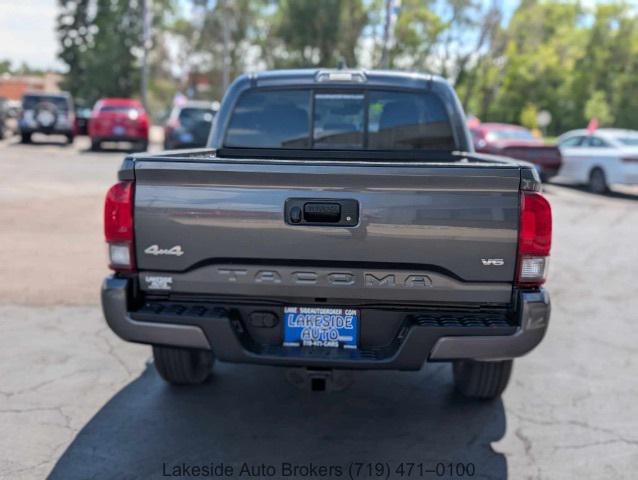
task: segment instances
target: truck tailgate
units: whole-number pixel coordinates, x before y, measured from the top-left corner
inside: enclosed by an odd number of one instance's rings
[[[143,277],[142,289],[166,288],[166,281],[147,280],[160,274],[170,278],[169,289],[191,293],[264,295],[414,301],[474,301],[509,302],[516,263],[520,170],[512,166],[457,164],[399,164],[244,161],[156,161],[138,157],[135,162],[135,237],[137,265]],[[320,201],[353,200],[358,207],[358,223],[354,226],[296,225],[286,221],[284,212],[287,199],[309,199]]]

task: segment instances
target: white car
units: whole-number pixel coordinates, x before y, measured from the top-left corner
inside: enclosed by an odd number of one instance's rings
[[[611,185],[618,184],[638,185],[638,131],[632,130],[613,129],[601,128],[590,133],[588,130],[574,130],[561,135],[558,139],[558,143],[562,156],[562,166],[555,180],[569,183],[588,185],[591,191],[597,193],[605,193]]]

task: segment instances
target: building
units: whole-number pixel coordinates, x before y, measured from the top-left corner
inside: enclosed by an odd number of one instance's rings
[[[0,97],[4,97],[10,100],[20,100],[25,92],[30,91],[56,92],[60,91],[59,87],[62,77],[59,73],[48,72],[41,76],[31,75],[18,75],[4,74],[0,76]]]

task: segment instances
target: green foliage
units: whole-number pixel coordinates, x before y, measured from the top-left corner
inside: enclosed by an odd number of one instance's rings
[[[103,96],[130,96],[137,92],[139,77],[139,68],[133,48],[140,46],[141,24],[141,3],[122,0],[97,0],[94,6],[95,14],[91,12],[93,4],[88,0],[60,0],[61,13],[58,18],[58,34],[62,47],[60,54],[61,60],[66,63],[69,69],[65,85],[73,94],[91,103]]]
[[[223,93],[222,73],[226,65],[230,80],[247,70],[270,68],[335,67],[342,58],[351,67],[381,67],[382,51],[390,67],[442,75],[454,83],[465,109],[485,121],[516,122],[535,129],[538,110],[549,110],[553,119],[546,133],[553,136],[585,125],[594,114],[602,124],[638,129],[638,9],[623,0],[607,0],[588,10],[577,0],[520,0],[510,19],[505,19],[501,0],[403,0],[384,50],[387,0],[152,0],[154,11],[153,48],[151,54],[150,103],[158,110],[180,90],[201,98],[220,99]],[[58,26],[61,59],[69,68],[65,86],[76,95],[91,101],[103,95],[137,95],[139,87],[139,62],[141,50],[141,0],[58,0],[60,7]],[[194,88],[201,77],[208,79],[212,87],[203,91]]]
[[[140,49],[142,34],[142,15],[141,2],[130,2],[126,0],[97,0],[97,12],[92,24],[98,29],[93,38],[93,45],[86,60],[87,76],[91,79],[83,87],[86,92],[85,97],[93,99],[103,96],[114,97],[129,97],[139,92],[139,63],[133,49]]]
[[[315,67],[319,66],[336,67],[339,60],[345,60],[350,67],[358,65],[355,52],[362,30],[368,19],[368,13],[362,0],[282,0],[274,16],[272,64],[275,67]]]
[[[500,33],[489,49],[480,56],[473,68],[474,74],[478,79],[478,92],[469,100],[470,110],[484,120],[494,120],[514,123],[521,120],[527,105],[533,103],[538,109],[547,110],[552,114],[553,121],[548,130],[550,134],[559,134],[569,129],[585,127],[591,115],[587,114],[586,103],[591,111],[595,111],[601,123],[631,128],[638,128],[638,12],[622,3],[615,2],[599,5],[594,12],[585,11],[575,2],[568,3],[555,0],[524,0],[515,12],[510,22]]]
[[[538,128],[538,123],[537,119],[538,115],[538,109],[534,103],[528,103],[521,112],[520,117],[520,124],[529,129],[533,130]]]
[[[57,32],[61,47],[59,58],[69,67],[63,86],[75,96],[82,99],[89,105],[101,97],[113,96],[118,97],[129,97],[137,95],[140,89],[140,59],[142,51],[142,31],[143,25],[142,0],[59,0],[60,12],[57,19]],[[164,14],[167,10],[167,1],[156,0],[152,3],[155,9],[155,25],[162,23]]]
[[[423,2],[419,0],[404,0],[394,30],[395,41],[390,51],[390,67],[405,67],[425,71],[433,71],[428,63],[439,37],[445,28],[443,21],[431,8],[432,1]]]
[[[585,110],[584,114],[586,119],[597,119],[600,126],[610,126],[613,122],[614,118],[610,110],[609,104],[603,91],[595,91],[585,105]]]
[[[195,98],[212,99],[220,99],[223,94],[222,73],[224,66],[224,31],[228,31],[228,67],[231,81],[249,68],[255,68],[249,61],[257,57],[266,61],[270,56],[270,51],[266,44],[273,28],[273,20],[266,10],[270,4],[270,0],[220,0],[213,2],[192,0],[193,13],[192,18],[175,17],[165,27],[173,42],[177,42],[178,52],[175,65],[181,72],[176,82],[181,91],[190,92]],[[213,89],[203,91],[197,91],[194,78],[202,76],[208,79]]]
[[[86,77],[87,70],[88,52],[93,43],[93,37],[96,27],[91,24],[92,20],[89,15],[89,0],[59,0],[59,12],[57,19],[57,32],[61,47],[59,58],[68,66],[68,73],[65,78],[63,86],[76,96],[83,97],[86,92],[85,84],[89,81]]]
[[[0,75],[4,74],[17,75],[28,75],[41,76],[47,73],[43,70],[38,68],[33,68],[23,61],[20,65],[16,66],[9,60],[0,60]]]
[[[11,61],[7,60],[3,60],[1,61],[0,62],[0,75],[7,73],[11,73],[12,71],[11,65]]]
[[[40,76],[44,75],[47,71],[37,68],[33,68],[23,61],[19,66],[15,66],[10,60],[0,60],[0,75],[4,74],[17,75],[27,75]]]

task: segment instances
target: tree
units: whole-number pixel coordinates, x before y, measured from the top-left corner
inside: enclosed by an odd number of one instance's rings
[[[97,0],[97,10],[93,23],[97,29],[90,55],[86,62],[87,66],[87,82],[84,86],[86,97],[94,99],[103,96],[115,96],[130,97],[139,92],[140,71],[138,57],[142,33],[142,6],[141,1],[116,0]]]
[[[394,30],[394,36],[395,40],[389,51],[389,64],[391,68],[402,68],[430,72],[434,71],[431,64],[433,52],[441,34],[445,29],[444,21],[433,11],[434,0],[421,1],[417,0],[403,0]]]
[[[502,34],[501,23],[503,15],[502,6],[497,0],[492,0],[488,7],[478,15],[480,16],[477,22],[477,27],[478,31],[475,37],[475,41],[460,58],[458,64],[455,85],[460,96],[464,110],[468,108],[469,102],[475,94],[481,70],[477,66],[481,57],[487,52],[491,52],[497,55],[502,49]]]
[[[93,44],[93,37],[97,28],[91,24],[92,20],[89,15],[90,0],[59,0],[59,6],[60,12],[57,17],[57,33],[61,47],[59,58],[69,67],[63,83],[64,88],[81,97],[86,93],[84,87],[87,80],[85,79],[86,69],[87,53]]]
[[[5,74],[11,73],[12,71],[12,65],[10,60],[0,60],[0,75]]]
[[[582,25],[582,11],[577,4],[552,1],[524,0],[514,13],[511,20],[496,36],[490,49],[476,63],[479,95],[469,100],[470,110],[479,115],[481,119],[513,123],[519,123],[523,111],[530,102],[538,108],[549,111],[554,119],[548,133],[557,133],[573,125],[582,115],[574,101],[571,90],[575,65],[582,54],[585,37]]]
[[[585,110],[584,114],[586,119],[590,120],[595,118],[600,126],[610,126],[613,122],[614,118],[610,110],[609,104],[605,96],[605,92],[601,91],[595,91],[585,105]]]
[[[57,32],[61,47],[59,57],[67,66],[68,70],[65,76],[64,87],[89,104],[102,97],[109,96],[131,97],[139,93],[139,59],[141,55],[142,33],[142,0],[59,0],[60,12],[57,19]],[[153,4],[154,8],[154,23],[156,27],[162,24],[164,16],[170,10],[169,0],[155,0]]]
[[[203,0],[191,0],[193,13],[189,18],[182,16],[177,18],[167,27],[171,38],[178,46],[177,65],[180,88],[196,96],[203,96],[209,99],[216,98],[220,99],[223,94],[222,79],[225,58],[224,43],[224,31],[228,32],[227,40],[230,80],[244,72],[250,67],[254,68],[259,58],[260,48],[270,35],[273,20],[265,12],[266,7],[270,4],[269,0],[232,0],[210,2]],[[198,78],[207,78],[211,86],[210,90],[198,92],[193,81]],[[268,52],[267,47],[264,51],[265,59],[257,65],[262,68],[267,64]]]
[[[273,30],[274,42],[269,45],[271,52],[271,64],[275,67],[335,67],[340,60],[345,60],[351,68],[357,66],[356,50],[362,31],[368,20],[368,13],[363,0],[282,0],[278,6],[277,12],[273,16],[274,26]]]
[[[375,7],[375,3],[370,3],[369,8],[366,8],[363,2],[358,0],[354,1],[350,0],[342,3],[340,23],[340,36],[338,44],[338,53],[343,60],[345,60],[348,66],[355,67],[359,65],[356,50],[361,38],[362,32],[369,20],[369,9]]]
[[[528,103],[524,108],[521,113],[520,118],[520,124],[529,129],[534,130],[538,128],[538,110],[536,106],[532,103]]]
[[[609,122],[616,120],[617,127],[635,128],[638,123],[638,61],[638,13],[622,2],[611,4],[602,4],[596,7],[591,28],[587,32],[587,41],[584,49],[584,54],[576,66],[574,73],[574,99],[581,114],[586,114],[588,103],[593,108],[600,108],[605,102],[611,115]],[[589,119],[580,117],[581,124]],[[603,99],[598,92],[603,92]],[[597,119],[602,123],[601,118]]]
[[[557,134],[569,129],[582,128],[587,122],[586,107],[602,113],[608,124],[633,129],[638,123],[638,53],[638,12],[622,2],[602,3],[589,10],[581,8],[576,2],[570,3],[553,0],[523,0],[508,23],[499,28],[489,43],[489,48],[480,53],[467,72],[476,79],[474,86],[470,88],[465,78],[459,77],[458,90],[468,109],[484,120],[519,122],[527,104],[532,103],[539,109],[548,110],[554,119],[547,133]]]
[[[622,0],[598,3],[586,9],[578,1],[550,0],[521,0],[509,19],[505,20],[501,0],[377,0],[153,0],[154,18],[150,89],[153,105],[157,108],[170,101],[177,89],[208,99],[221,98],[223,71],[228,71],[231,79],[247,70],[270,68],[335,67],[343,58],[350,67],[377,67],[380,63],[387,6],[393,7],[396,14],[387,51],[389,67],[443,75],[454,84],[465,109],[487,120],[533,125],[532,107],[550,112],[553,120],[546,133],[555,134],[585,125],[588,111],[596,111],[619,127],[636,128],[638,117],[638,11]],[[61,46],[60,57],[68,68],[65,87],[90,101],[104,95],[137,95],[142,24],[140,0],[59,0],[58,34]],[[193,89],[207,79],[211,89]]]

